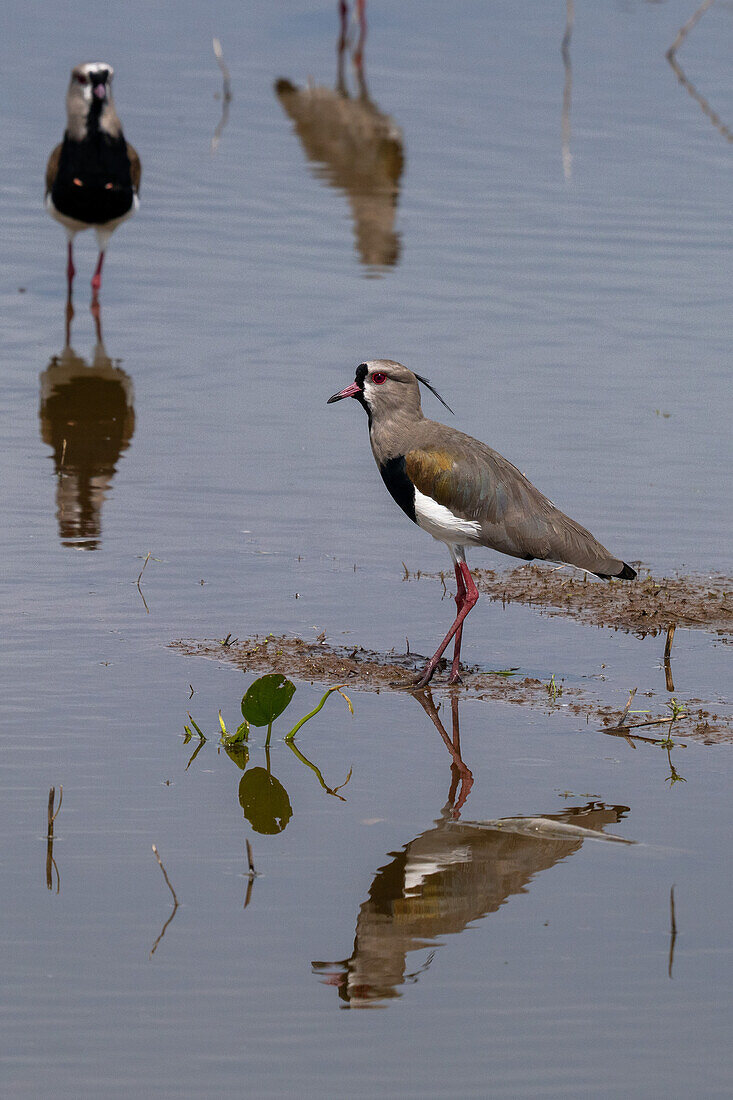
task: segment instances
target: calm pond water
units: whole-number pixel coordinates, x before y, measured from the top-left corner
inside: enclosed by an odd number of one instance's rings
[[[495,446],[619,554],[656,571],[733,572],[730,354],[733,320],[730,269],[733,9],[721,0],[704,14],[669,64],[664,55],[695,3],[577,2],[563,58],[567,3],[371,3],[361,78],[346,51],[339,83],[337,3],[139,3],[116,8],[35,0],[6,11],[0,48],[0,115],[4,137],[1,418],[4,570],[1,817],[2,957],[0,1091],[14,1097],[374,1096],[726,1096],[731,1094],[731,746],[694,743],[666,752],[605,737],[558,705],[535,710],[463,699],[458,715],[436,690],[437,722],[410,696],[354,692],[355,717],[334,697],[296,742],[330,787],[352,779],[334,798],[275,731],[268,766],[286,793],[277,834],[242,792],[242,769],[209,741],[193,760],[182,735],[187,709],[213,735],[220,706],[231,725],[250,676],[167,648],[173,640],[284,631],[370,646],[431,651],[450,615],[435,583],[404,584],[402,566],[438,571],[448,559],[392,506],[374,469],[361,410],[324,403],[365,357],[391,356],[429,376],[455,409],[457,425]],[[63,232],[41,210],[44,161],[62,133],[69,68],[90,56],[113,63],[118,112],[144,163],[140,212],[114,236],[106,266],[99,334],[87,309],[94,241],[79,237],[71,346],[65,341]],[[632,686],[656,712],[667,702],[659,639],[639,639],[482,601],[463,642],[466,660],[548,680],[554,674],[621,708]],[[730,703],[730,646],[703,632],[677,631],[673,660],[677,696]],[[210,38],[220,36],[234,88],[226,125]],[[48,863],[45,814],[50,786],[65,789]],[[292,712],[311,709],[324,687],[299,684]],[[171,923],[172,898],[150,849],[156,844],[179,902]],[[258,735],[243,775],[268,764]],[[259,874],[248,893],[246,839]],[[676,938],[670,934],[670,888],[675,887]]]

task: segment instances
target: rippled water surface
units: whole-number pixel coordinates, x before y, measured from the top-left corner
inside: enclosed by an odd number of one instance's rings
[[[2,727],[2,1093],[13,1097],[235,1096],[722,1096],[731,1094],[731,747],[688,739],[671,751],[603,736],[557,701],[536,709],[435,695],[437,714],[409,695],[353,692],[354,717],[335,696],[289,750],[277,725],[268,756],[259,730],[245,759],[216,751],[217,709],[231,726],[250,675],[168,649],[170,641],[283,632],[378,648],[431,652],[450,616],[438,583],[404,583],[402,565],[435,573],[449,560],[390,503],[372,462],[363,414],[354,404],[324,405],[363,359],[387,355],[429,376],[456,411],[456,425],[496,447],[618,554],[655,572],[733,573],[730,365],[733,309],[730,272],[733,10],[721,0],[707,9],[669,62],[664,55],[695,3],[368,3],[362,68],[354,65],[355,23],[339,66],[337,3],[131,3],[118,8],[36,1],[5,12],[0,73],[4,157],[0,412],[4,574]],[[118,112],[144,163],[140,212],[114,236],[105,269],[99,332],[88,309],[94,240],[78,237],[75,315],[65,341],[64,234],[41,209],[45,160],[62,133],[69,68],[89,56],[113,63]],[[668,703],[659,638],[640,639],[482,600],[469,621],[463,652],[476,665],[580,685],[621,710],[632,686],[656,714]],[[678,629],[673,652],[676,698],[730,703],[730,646],[717,636]],[[275,812],[250,804],[254,768],[277,778]],[[226,117],[210,38],[220,36],[234,92]],[[194,758],[182,735],[188,709],[212,737]],[[64,792],[48,859],[46,803],[52,785]],[[312,709],[324,687],[299,684],[292,712]],[[150,849],[156,844],[179,903],[177,909]],[[247,879],[246,839],[259,875]],[[427,395],[428,416],[445,412]]]

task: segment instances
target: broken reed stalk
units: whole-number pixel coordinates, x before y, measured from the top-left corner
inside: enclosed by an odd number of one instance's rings
[[[623,726],[627,717],[633,700],[638,689],[639,688],[635,687],[630,690],[629,698],[625,707],[622,713],[621,718],[619,723],[619,727]]]
[[[254,866],[253,859],[253,855],[251,845],[248,838],[246,838],[246,847],[249,871],[248,871],[250,878],[255,877],[257,873]]]
[[[705,0],[685,24],[680,29],[674,41],[667,51],[666,56],[669,60],[672,60],[676,52],[682,44],[687,36],[701,18],[706,11],[711,7],[715,0]]]
[[[55,786],[51,787],[49,791],[47,811],[47,831],[46,880],[47,888],[52,891],[53,885],[53,869],[56,869],[57,883],[57,895],[60,891],[60,878],[57,866],[53,856],[54,822],[61,807],[63,796],[63,786],[59,785],[59,803],[54,812],[55,796]]]
[[[669,661],[674,637],[676,629],[676,623],[670,623],[667,629],[666,642],[665,644],[664,657],[665,662]]]

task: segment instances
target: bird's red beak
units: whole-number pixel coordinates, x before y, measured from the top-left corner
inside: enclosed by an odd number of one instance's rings
[[[106,85],[102,83],[94,84],[93,93],[97,98],[101,99],[105,99],[107,94],[107,90]]]
[[[356,397],[362,393],[362,388],[355,382],[333,395],[328,399],[327,403],[332,403],[350,397]]]

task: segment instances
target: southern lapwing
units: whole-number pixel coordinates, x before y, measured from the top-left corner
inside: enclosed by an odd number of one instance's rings
[[[422,688],[430,681],[447,646],[455,638],[449,684],[459,682],[462,624],[480,596],[465,560],[465,547],[484,546],[524,560],[542,559],[572,565],[604,579],[616,578],[631,580],[637,575],[633,568],[610,554],[589,532],[554,506],[518,469],[490,447],[450,427],[425,418],[422,411],[418,381],[423,383],[448,407],[426,379],[392,360],[375,360],[358,365],[354,383],[330,397],[328,404],[351,396],[361,403],[367,413],[372,451],[383,480],[392,497],[414,523],[447,546],[455,568],[457,614],[453,624],[416,683]]]
[[[101,286],[103,260],[108,242],[115,229],[137,209],[141,167],[138,153],[125,139],[115,108],[111,90],[113,70],[109,64],[101,62],[85,62],[73,68],[66,99],[67,127],[63,142],[54,149],[47,163],[45,203],[49,213],[66,228],[68,244],[67,281],[70,300],[75,269],[73,262],[73,241],[77,232],[90,228],[95,230],[100,251],[91,284],[95,303]]]

